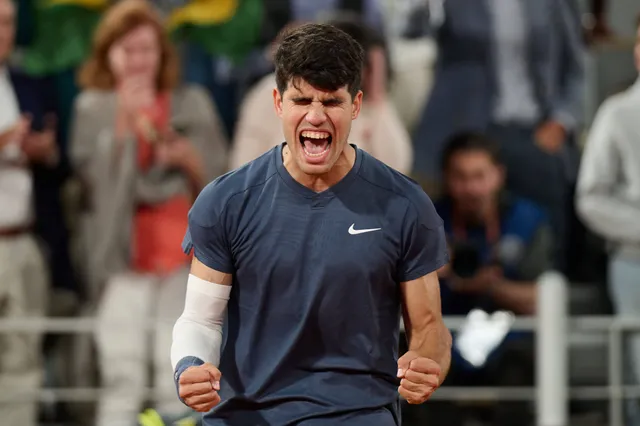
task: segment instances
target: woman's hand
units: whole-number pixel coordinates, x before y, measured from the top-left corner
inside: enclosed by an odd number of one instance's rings
[[[138,77],[132,77],[122,82],[117,89],[117,128],[118,134],[122,135],[137,130],[141,122],[140,117],[144,110],[153,105],[156,97],[156,92],[153,83],[144,78]]]
[[[185,173],[189,178],[196,192],[198,192],[204,185],[204,165],[200,155],[193,144],[187,138],[172,133],[161,142],[156,145],[155,156],[157,163],[166,167],[179,169]]]

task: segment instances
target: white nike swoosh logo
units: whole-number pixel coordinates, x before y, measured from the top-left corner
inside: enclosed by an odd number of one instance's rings
[[[358,230],[354,229],[355,224],[356,223],[352,224],[348,230],[349,234],[352,235],[356,235],[371,232],[381,230],[382,228],[361,229]]]

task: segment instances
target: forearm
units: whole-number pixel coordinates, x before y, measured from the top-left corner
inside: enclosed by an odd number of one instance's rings
[[[193,357],[215,366],[219,365],[222,336],[222,324],[231,287],[209,282],[190,275],[187,287],[187,292],[184,311],[176,323],[173,330],[173,341],[171,349],[171,360],[175,371],[184,359]]]
[[[601,236],[611,241],[622,242],[636,243],[640,242],[640,223],[637,219],[640,215],[640,206],[611,194],[614,190],[610,188],[595,189],[589,188],[579,192],[577,199],[577,209],[580,216],[587,225],[595,232]]]
[[[515,282],[507,280],[502,280],[497,282],[491,287],[490,292],[491,296],[495,302],[501,306],[512,311],[517,314],[524,315],[534,315],[537,308],[537,287],[535,283],[531,282]]]
[[[435,324],[421,329],[409,328],[405,330],[407,338],[409,351],[413,351],[424,357],[431,359],[437,362],[441,368],[440,383],[442,383],[448,373],[451,362],[451,353],[452,339],[451,334],[442,320]]]

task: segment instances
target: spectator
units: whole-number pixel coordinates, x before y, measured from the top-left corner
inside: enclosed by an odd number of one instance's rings
[[[9,318],[41,317],[47,314],[49,282],[49,272],[34,233],[34,226],[41,223],[42,211],[36,207],[48,207],[35,197],[36,184],[34,174],[39,173],[46,176],[60,164],[56,135],[55,120],[50,114],[52,110],[41,80],[32,79],[8,66],[8,59],[13,49],[15,33],[15,9],[12,0],[0,0],[0,278],[0,317]],[[37,391],[42,382],[41,333],[10,333],[0,335],[0,388],[27,392]],[[37,425],[38,403],[34,400],[20,403],[0,403],[0,418],[3,424],[33,426]]]
[[[168,398],[160,402],[160,411],[171,415],[181,413],[183,407],[176,397],[168,354],[171,343],[171,321],[180,315],[186,287],[189,259],[183,255],[180,247],[191,203],[202,187],[226,168],[226,145],[220,121],[205,91],[195,87],[177,87],[178,71],[177,58],[159,18],[145,0],[121,0],[107,12],[96,30],[92,55],[82,70],[80,78],[83,91],[77,99],[71,150],[76,171],[87,189],[88,202],[85,269],[93,287],[93,298],[98,304],[98,318],[101,324],[97,333],[97,344],[102,378],[109,392],[98,403],[97,425],[104,426],[131,425],[143,402],[147,378],[147,357],[153,353],[155,384]],[[159,323],[154,335],[153,352],[148,350],[144,324],[151,316]],[[113,321],[123,322],[123,326],[114,325]]]
[[[412,151],[410,139],[398,116],[394,106],[387,96],[387,85],[390,71],[386,57],[386,46],[384,40],[358,19],[348,17],[329,21],[350,35],[362,45],[368,56],[368,62],[363,75],[364,101],[359,118],[353,124],[351,141],[375,157],[401,172],[407,173],[412,162]],[[275,76],[271,74],[263,78],[249,94],[243,103],[231,155],[231,168],[236,168],[252,160],[284,140],[283,134],[273,106],[273,93],[275,89]]]
[[[547,210],[557,238],[558,250],[556,256],[559,266],[565,267],[564,250],[568,225],[569,193],[577,172],[578,152],[572,140],[581,119],[584,84],[583,56],[584,52],[580,20],[573,0],[492,0],[488,1],[430,0],[430,25],[435,34],[439,53],[433,88],[414,137],[414,176],[430,189],[439,183],[438,161],[445,141],[459,131],[473,130],[489,134],[500,144],[501,154],[506,166],[506,184],[509,189],[536,202]]]
[[[207,88],[219,111],[228,136],[232,136],[237,117],[238,97],[237,91],[238,85],[237,76],[243,62],[259,42],[263,10],[268,2],[260,0],[210,1],[192,0],[155,0],[160,3],[164,3],[164,10],[172,9],[168,16],[168,27],[181,46],[184,80]]]
[[[442,167],[446,194],[435,206],[443,220],[451,251],[451,263],[441,271],[443,314],[448,315],[465,315],[475,308],[491,313],[497,310],[511,311],[518,315],[535,315],[537,293],[535,281],[543,273],[552,268],[552,239],[548,222],[541,208],[529,201],[504,191],[505,170],[499,161],[497,145],[483,135],[468,133],[454,136],[444,148]],[[467,363],[455,349],[451,370],[446,384],[454,386],[532,386],[534,360],[533,339],[530,334],[511,333],[484,366],[476,368]],[[526,425],[532,420],[530,406],[512,402],[500,402],[492,414],[492,425]],[[445,411],[444,424],[463,424],[460,410]]]
[[[609,284],[612,301],[617,315],[640,318],[640,120],[640,79],[625,92],[614,96],[604,102],[597,113],[586,144],[579,176],[576,201],[578,212],[589,227],[608,241],[610,246]],[[640,333],[630,334],[628,338],[634,382],[640,383]],[[629,425],[640,425],[640,410],[637,399],[629,405]],[[635,50],[635,64],[640,73],[640,21],[639,17]]]
[[[243,99],[247,91],[265,76],[274,72],[272,57],[273,48],[273,41],[278,39],[278,35],[287,28],[306,22],[313,22],[321,20],[327,20],[331,17],[347,14],[355,15],[380,35],[385,35],[384,20],[384,8],[381,0],[329,0],[319,1],[297,0],[263,1],[264,9],[260,45],[246,60],[239,77],[240,86],[239,91],[240,99]]]

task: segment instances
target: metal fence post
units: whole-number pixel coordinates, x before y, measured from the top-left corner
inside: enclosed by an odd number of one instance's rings
[[[562,274],[555,272],[546,272],[538,280],[538,300],[536,350],[536,396],[537,426],[568,426],[568,341],[567,337],[568,309],[568,286],[566,280]]]

